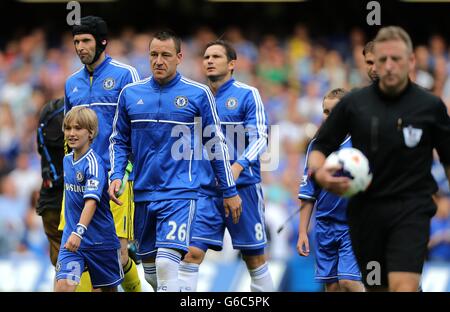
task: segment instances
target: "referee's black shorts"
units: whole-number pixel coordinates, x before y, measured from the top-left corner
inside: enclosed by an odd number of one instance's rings
[[[354,252],[360,268],[365,286],[370,288],[387,287],[388,283],[387,276],[389,272],[408,272],[421,273],[426,255],[430,232],[430,221],[437,209],[431,197],[412,197],[393,199],[372,199],[368,200],[358,196],[350,200],[347,213],[351,239]]]

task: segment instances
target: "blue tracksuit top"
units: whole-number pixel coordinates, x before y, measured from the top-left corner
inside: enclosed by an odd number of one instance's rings
[[[97,115],[99,127],[99,132],[91,146],[94,151],[101,157],[107,170],[110,170],[109,147],[110,144],[109,139],[112,132],[112,126],[117,104],[119,94],[127,84],[138,81],[139,77],[134,67],[118,62],[107,55],[102,63],[95,68],[91,85],[89,72],[85,66],[70,76],[67,80],[65,86],[65,114],[73,107],[82,105],[89,107],[95,111]]]
[[[265,151],[267,146],[268,134],[268,123],[262,100],[257,89],[237,81],[231,78],[218,89],[215,98],[218,112],[221,122],[221,127],[226,139],[231,158],[231,165],[236,161],[244,168],[236,182],[237,187],[251,185],[261,182],[260,163],[260,154]],[[202,168],[204,173],[201,177],[201,188],[200,192],[210,196],[221,196],[220,192],[217,191],[214,173],[210,164],[206,161],[202,161]]]
[[[135,175],[134,194],[136,202],[176,199],[196,199],[200,185],[199,174],[203,174],[199,169],[200,162],[203,157],[203,145],[210,150],[211,163],[220,188],[226,198],[237,194],[230,166],[228,153],[224,137],[220,129],[220,123],[213,95],[207,86],[188,79],[178,73],[171,81],[161,86],[151,77],[125,87],[120,95],[112,132],[110,148],[112,172],[111,180],[122,179],[129,154],[133,154]]]

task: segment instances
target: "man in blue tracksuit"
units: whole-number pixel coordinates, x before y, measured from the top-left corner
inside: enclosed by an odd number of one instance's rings
[[[224,195],[224,204],[227,215],[231,213],[234,223],[238,222],[241,210],[241,201],[238,195],[230,166],[228,153],[221,130],[214,99],[208,87],[183,77],[176,71],[182,57],[180,39],[170,31],[162,31],[155,34],[150,44],[150,59],[153,76],[125,87],[120,95],[112,133],[110,146],[112,167],[110,193],[111,200],[116,200],[115,193],[119,187],[130,152],[134,157],[134,168],[136,173],[134,189],[136,207],[135,230],[138,242],[138,255],[142,257],[146,280],[158,291],[179,291],[178,269],[180,260],[188,250],[191,233],[191,225],[195,216],[197,192],[200,185],[198,165],[202,155],[202,145],[206,144],[210,151],[209,155],[219,187]],[[195,135],[199,130],[205,134],[200,139]]]
[[[107,43],[107,26],[105,21],[99,17],[93,16],[87,16],[80,19],[80,25],[74,25],[72,29],[73,39],[76,52],[84,66],[68,78],[65,85],[65,113],[77,106],[86,106],[94,110],[97,116],[99,125],[99,133],[92,145],[92,149],[101,157],[108,171],[110,170],[109,147],[109,140],[112,130],[112,125],[116,109],[119,94],[125,85],[140,80],[136,70],[131,66],[118,62],[106,54],[105,50]],[[141,291],[141,286],[136,266],[133,261],[128,255],[128,241],[134,239],[132,230],[134,207],[131,191],[131,181],[125,181],[121,189],[120,201],[124,204],[118,205],[112,202],[110,204],[116,229],[121,245],[121,262],[125,273],[125,277],[122,286],[125,291]],[[63,227],[64,220],[60,223]]]
[[[212,168],[208,161],[203,161],[201,181],[201,186],[197,208],[197,214],[193,229],[192,240],[189,251],[180,267],[180,277],[186,284],[186,290],[196,291],[198,270],[208,249],[221,250],[225,228],[227,228],[232,238],[233,247],[240,250],[251,277],[250,290],[255,291],[274,291],[273,284],[265,256],[266,237],[264,217],[264,202],[261,187],[260,163],[259,156],[266,149],[268,136],[267,131],[267,120],[263,104],[257,89],[234,80],[232,76],[236,60],[236,52],[230,44],[221,40],[208,43],[205,51],[203,65],[211,88],[214,92],[223,131],[226,135],[227,145],[232,155],[232,170],[243,205],[243,211],[238,224],[233,224],[231,219],[225,216],[224,210],[221,202],[222,192],[217,189]]]

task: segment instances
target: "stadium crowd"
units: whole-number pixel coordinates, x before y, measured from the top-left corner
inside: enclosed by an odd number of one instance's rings
[[[223,34],[215,32],[207,26],[200,27],[192,36],[184,39],[182,49],[184,60],[180,67],[182,74],[196,81],[205,82],[205,77],[202,71],[202,53],[206,43],[220,36],[233,44],[238,53],[236,79],[259,88],[271,126],[271,139],[272,157],[279,156],[277,169],[263,172],[263,185],[266,203],[266,219],[270,243],[269,254],[274,259],[285,259],[296,254],[298,218],[293,218],[283,232],[277,234],[277,228],[298,208],[297,191],[303,170],[305,147],[317,130],[322,118],[322,99],[328,89],[341,87],[349,89],[369,84],[362,49],[369,39],[361,29],[355,28],[345,37],[331,35],[317,40],[311,37],[306,26],[299,23],[284,39],[267,32],[250,39],[241,28],[229,26]],[[57,42],[47,39],[45,30],[37,28],[31,32],[7,41],[0,49],[0,257],[16,252],[48,253],[48,245],[42,226],[41,218],[35,213],[36,199],[41,183],[40,162],[36,144],[36,131],[40,109],[48,100],[64,96],[64,84],[67,77],[82,66],[74,50],[71,32],[63,33]],[[430,34],[429,42],[415,46],[416,68],[411,77],[420,85],[441,97],[450,109],[450,50],[444,38],[438,34]],[[150,33],[138,32],[127,26],[122,32],[110,38],[106,52],[117,60],[135,66],[142,79],[150,75],[148,48]],[[438,195],[438,212],[433,220],[429,258],[450,262],[450,194],[442,168],[436,167],[432,169],[440,188]]]

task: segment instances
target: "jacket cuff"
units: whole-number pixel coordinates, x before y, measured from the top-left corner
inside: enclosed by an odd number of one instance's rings
[[[223,198],[229,198],[238,195],[238,193],[236,187],[237,186],[232,186],[222,190],[223,196]]]
[[[110,176],[110,181],[113,181],[118,179],[121,180],[123,179],[124,174],[118,173],[114,173],[114,174]]]
[[[237,160],[237,163],[241,165],[243,167],[243,171],[248,169],[248,168],[250,165],[250,161],[248,161],[248,160],[244,158],[245,159],[241,159]]]

